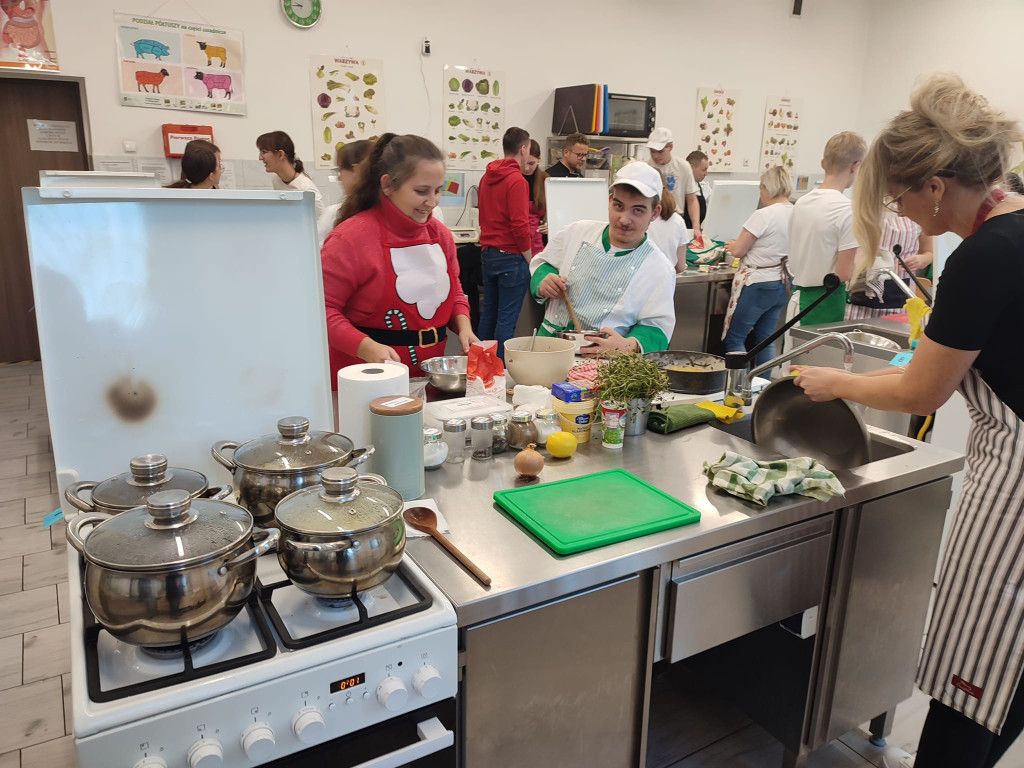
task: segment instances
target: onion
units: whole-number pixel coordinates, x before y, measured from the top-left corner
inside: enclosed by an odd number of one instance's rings
[[[531,443],[515,457],[514,466],[519,475],[525,477],[535,477],[539,475],[543,468],[544,464],[544,459],[542,455],[535,450],[536,444]]]

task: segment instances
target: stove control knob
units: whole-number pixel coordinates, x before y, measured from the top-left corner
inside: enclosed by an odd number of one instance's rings
[[[223,749],[221,743],[216,739],[202,739],[192,744],[188,751],[187,757],[189,768],[218,768],[223,765]]]
[[[433,699],[439,697],[443,692],[443,682],[439,672],[433,665],[424,665],[417,670],[412,679],[412,684],[415,691],[422,696],[429,699]]]
[[[251,725],[243,731],[241,741],[243,750],[248,758],[256,762],[266,761],[274,751],[275,743],[274,733],[268,724],[264,722]]]
[[[161,758],[157,756],[148,756],[143,758],[134,764],[133,768],[167,768],[167,763]]]
[[[389,711],[395,712],[403,708],[407,702],[408,698],[408,692],[402,680],[396,677],[388,677],[379,685],[376,692],[379,703]]]
[[[322,741],[326,735],[326,724],[322,714],[318,708],[310,706],[298,711],[292,719],[292,728],[295,735],[301,743],[311,745]]]

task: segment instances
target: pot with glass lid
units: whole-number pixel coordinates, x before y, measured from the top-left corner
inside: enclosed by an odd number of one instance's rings
[[[191,498],[211,498],[219,500],[227,498],[232,492],[231,485],[209,488],[206,476],[197,471],[169,466],[166,456],[159,454],[145,454],[131,459],[129,471],[98,483],[93,481],[83,481],[70,484],[65,491],[65,498],[72,506],[84,512],[99,512],[115,514],[145,505],[149,497],[158,492],[176,489],[186,490]],[[89,498],[82,497],[84,492],[89,492]]]
[[[300,589],[317,597],[331,599],[350,597],[384,582],[397,568],[402,558],[406,542],[405,524],[402,515],[404,503],[401,494],[375,477],[360,477],[351,467],[334,467],[323,471],[320,484],[294,493],[282,500],[275,510],[276,525],[281,530],[281,541],[278,547],[278,560],[291,581]]]
[[[356,449],[350,439],[338,433],[309,430],[309,420],[303,417],[289,417],[277,421],[278,434],[266,435],[241,443],[226,441],[215,443],[211,450],[214,459],[232,473],[238,491],[239,503],[251,513],[257,526],[272,525],[274,509],[283,498],[296,491],[319,483],[320,473],[329,467],[358,465],[367,460],[374,452],[373,446]],[[234,450],[230,458],[224,452],[228,450]]]
[[[280,533],[273,529],[254,532],[251,515],[239,506],[224,501],[192,499],[186,491],[179,489],[152,494],[145,505],[113,516],[103,513],[81,514],[69,520],[66,533],[70,543],[85,557],[84,594],[97,621],[114,637],[129,644],[157,647],[180,645],[202,639],[228,624],[243,607],[255,583],[256,558],[275,547]],[[87,525],[96,525],[86,536],[82,529]]]

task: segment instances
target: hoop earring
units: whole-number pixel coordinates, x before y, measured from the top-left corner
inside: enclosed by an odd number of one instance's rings
[[[934,206],[933,213],[933,217],[937,217],[937,216],[939,212],[939,203],[940,202],[936,201]]]

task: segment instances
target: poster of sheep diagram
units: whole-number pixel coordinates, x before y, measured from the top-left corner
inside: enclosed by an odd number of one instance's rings
[[[59,70],[54,33],[50,0],[0,0],[0,68],[36,69],[54,71]]]
[[[442,115],[444,120],[442,149],[446,159],[446,168],[454,170],[485,170],[488,163],[503,156],[501,143],[504,131],[504,72],[445,64]]]
[[[733,89],[699,88],[697,98],[694,145],[709,156],[711,172],[727,172],[733,170],[733,149],[736,145],[735,127],[738,102],[740,101],[740,91]]]
[[[792,172],[796,163],[798,150],[800,113],[802,101],[787,97],[768,97],[766,104],[759,171],[763,172],[775,165],[782,165],[788,170]]]
[[[186,22],[125,14],[114,14],[122,105],[246,115],[243,33],[239,30],[209,25],[204,22]]]
[[[383,60],[311,55],[310,60],[310,92],[312,104],[313,143],[317,169],[334,169],[337,151],[346,144],[360,140],[375,140],[386,130],[382,75]]]

